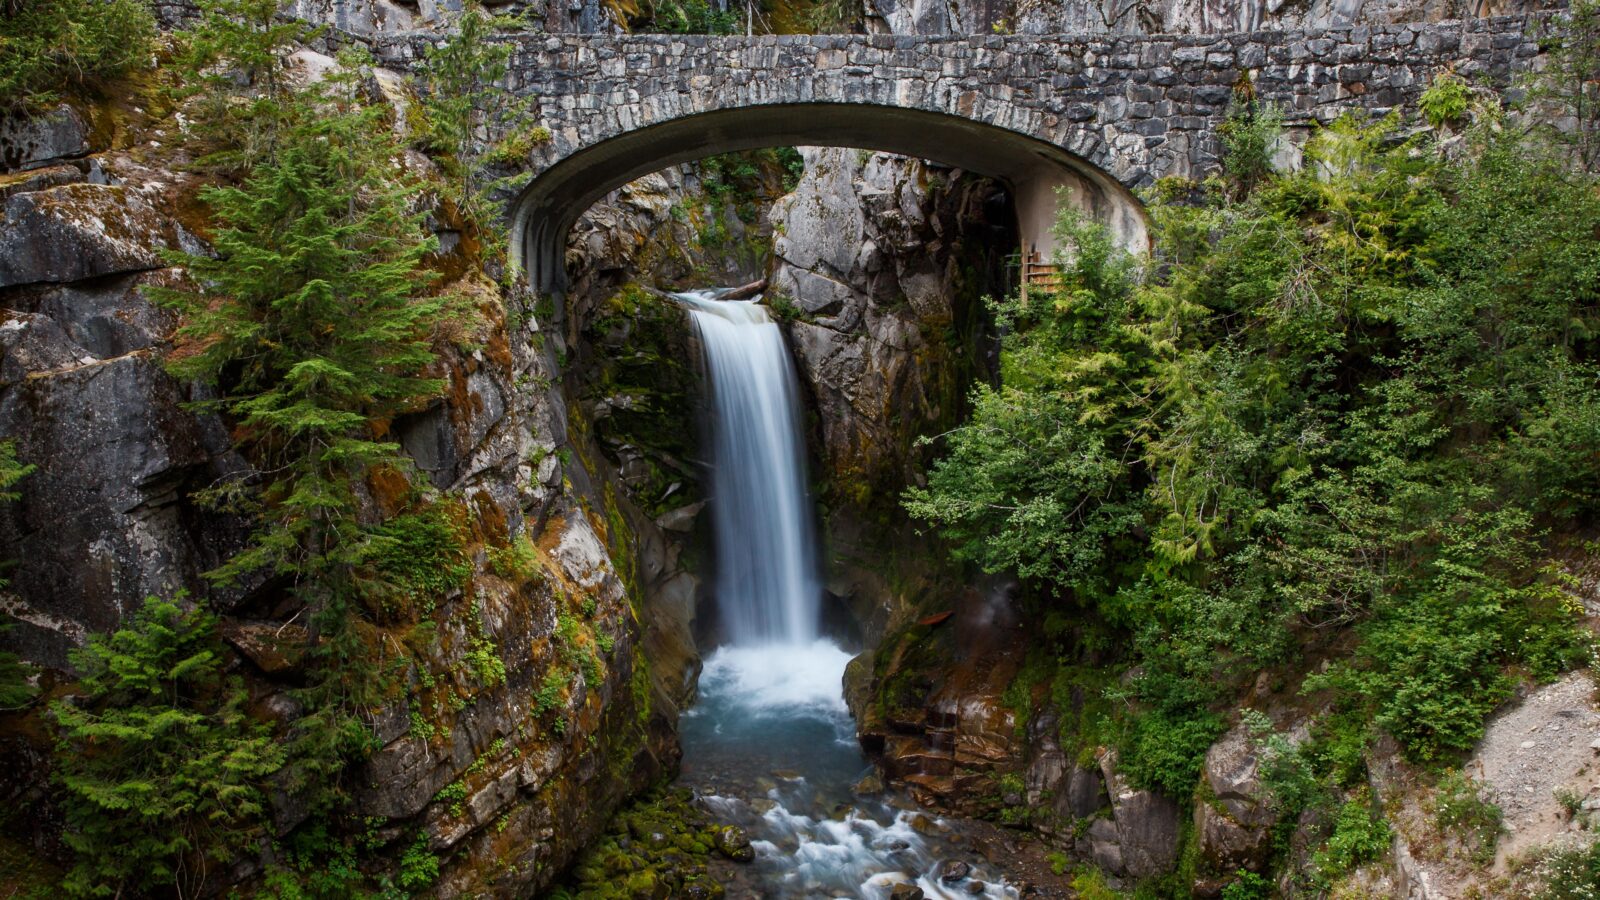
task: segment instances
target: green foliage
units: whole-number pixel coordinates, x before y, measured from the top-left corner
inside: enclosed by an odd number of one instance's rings
[[[1141,337],[1123,321],[1132,301],[1135,270],[1104,230],[1073,216],[1063,220],[1057,233],[1074,253],[1064,269],[1062,290],[1048,305],[1012,300],[994,304],[996,315],[1013,332],[1002,361],[1002,386],[981,385],[973,391],[971,423],[945,436],[946,452],[929,473],[927,488],[913,488],[906,493],[906,509],[935,525],[953,542],[956,555],[992,572],[1013,570],[1029,581],[1059,584],[1091,595],[1106,589],[1109,578],[1108,556],[1142,524],[1142,503],[1132,488],[1126,454],[1131,450],[1129,408],[1123,390],[1109,391],[1103,382],[1142,378]]]
[[[1537,864],[1536,871],[1543,883],[1541,889],[1534,894],[1536,900],[1591,900],[1600,895],[1600,841],[1584,847],[1554,848],[1547,850]]]
[[[466,656],[467,661],[478,681],[486,687],[493,688],[504,684],[506,679],[506,668],[497,646],[493,641],[485,637],[474,637]]]
[[[706,0],[662,0],[652,4],[650,18],[634,30],[655,31],[664,33],[729,35],[739,33],[743,30],[743,23],[738,15],[732,8],[719,10]]]
[[[1282,132],[1282,113],[1276,106],[1259,102],[1249,81],[1245,79],[1236,87],[1227,117],[1217,130],[1223,144],[1223,169],[1241,196],[1247,194],[1273,173],[1272,158]]]
[[[548,129],[526,124],[533,108],[529,100],[516,98],[500,85],[508,70],[512,44],[492,40],[494,19],[473,5],[458,18],[456,31],[440,44],[429,48],[420,70],[422,133],[418,136],[424,147],[434,153],[445,176],[448,197],[484,238],[485,260],[503,265],[508,259],[507,237],[496,192],[520,177],[494,178],[488,172],[489,165],[523,165],[534,147],[551,139]],[[509,135],[501,143],[485,148],[479,139],[480,132]]]
[[[1096,869],[1089,869],[1074,876],[1071,882],[1072,889],[1081,900],[1118,900],[1122,895],[1108,883],[1103,873]],[[1056,861],[1052,859],[1051,866],[1058,876],[1068,870],[1064,865],[1059,867]]]
[[[1240,868],[1235,874],[1235,879],[1225,886],[1220,895],[1223,900],[1268,900],[1272,895],[1273,884],[1263,875]]]
[[[8,651],[0,651],[0,710],[18,709],[32,702],[38,693],[29,680],[34,672],[34,668],[20,659],[16,654]],[[0,441],[0,503],[9,502],[19,499],[20,494],[10,489],[36,469],[34,465],[22,463],[17,457],[15,440]],[[0,576],[0,588],[4,588],[7,582]],[[0,561],[0,569],[5,564]]]
[[[797,186],[804,173],[804,159],[796,147],[781,147],[771,150],[782,172],[782,190],[786,193],[792,192]]]
[[[1265,715],[1248,709],[1241,717],[1248,728],[1257,753],[1259,778],[1264,799],[1275,820],[1272,832],[1275,848],[1280,854],[1288,851],[1302,814],[1308,810],[1327,808],[1330,799],[1326,785],[1316,767],[1314,758],[1303,745],[1292,742],[1288,736],[1275,731]],[[1241,879],[1248,884],[1250,879]]]
[[[1370,793],[1364,788],[1342,805],[1335,820],[1333,833],[1323,847],[1313,855],[1313,865],[1317,879],[1325,885],[1363,864],[1377,859],[1388,851],[1392,835],[1388,824],[1373,810]]]
[[[1068,215],[1062,223],[1063,277],[1055,290],[995,305],[1005,335],[999,385],[975,390],[969,423],[941,437],[943,454],[905,506],[948,538],[959,558],[1022,576],[1043,617],[1058,612],[1107,625],[1128,674],[1112,690],[1124,765],[1137,782],[1184,795],[1224,705],[1254,673],[1345,632],[1356,649],[1306,686],[1331,692],[1337,713],[1296,764],[1341,784],[1354,783],[1373,730],[1390,731],[1413,760],[1441,760],[1471,745],[1519,670],[1542,680],[1584,661],[1589,649],[1567,578],[1548,565],[1550,531],[1576,529],[1597,513],[1600,428],[1600,191],[1533,138],[1487,125],[1467,133],[1468,152],[1447,158],[1421,137],[1401,141],[1396,119],[1365,125],[1341,119],[1307,144],[1308,171],[1281,175],[1247,165],[1220,182],[1152,197],[1155,258],[1132,260],[1104,232]],[[1271,123],[1236,103],[1236,136],[1262,152]]]
[[[180,36],[180,46],[174,64],[178,76],[171,88],[173,99],[185,104],[189,142],[201,149],[200,163],[203,167],[240,173],[275,154],[285,133],[305,111],[304,98],[297,97],[288,71],[291,55],[319,31],[301,21],[279,17],[283,0],[197,0],[199,16]]]
[[[519,584],[541,581],[543,577],[543,567],[533,543],[525,528],[515,536],[505,548],[491,548],[488,552],[489,563],[497,575]]]
[[[1442,831],[1455,834],[1466,846],[1475,862],[1486,865],[1493,861],[1497,839],[1502,830],[1503,813],[1497,805],[1483,797],[1476,782],[1458,770],[1450,770],[1437,784],[1432,803],[1432,810],[1436,825]]]
[[[296,693],[306,713],[292,727],[290,789],[307,791],[314,807],[338,801],[343,764],[371,748],[361,713],[381,700],[388,685],[365,638],[362,611],[392,596],[394,578],[381,575],[383,556],[406,544],[427,545],[449,561],[437,577],[450,578],[460,564],[437,528],[418,517],[387,529],[364,519],[358,486],[374,471],[406,474],[410,462],[380,426],[440,393],[441,382],[423,373],[435,360],[434,341],[462,319],[455,297],[436,293],[420,262],[435,244],[410,200],[419,187],[397,164],[402,155],[380,107],[365,104],[360,88],[366,72],[363,58],[345,53],[339,69],[301,92],[285,92],[256,114],[245,134],[273,134],[260,148],[234,142],[221,145],[255,164],[237,185],[208,188],[201,196],[215,213],[214,256],[171,254],[170,262],[186,267],[199,288],[151,290],[154,299],[183,316],[169,370],[211,386],[213,398],[200,406],[229,416],[256,473],[204,492],[200,500],[254,517],[258,526],[247,548],[209,575],[220,583],[267,574],[282,576],[308,612],[310,681]]]
[[[1464,79],[1452,72],[1446,71],[1438,73],[1419,99],[1419,107],[1428,123],[1435,129],[1459,123],[1467,112],[1471,97],[1470,88]]]
[[[860,0],[815,0],[803,15],[803,23],[807,31],[819,34],[849,32],[857,30],[865,18],[865,4]]]
[[[717,827],[693,802],[688,790],[657,788],[614,816],[605,834],[584,850],[575,862],[565,884],[555,888],[554,898],[583,898],[587,900],[625,900],[641,896],[721,896],[721,888],[708,875],[706,864],[714,850]]]
[[[383,843],[373,832],[373,823],[369,820],[365,831],[356,830],[341,834],[325,820],[318,818],[300,826],[275,847],[277,860],[266,871],[259,897],[266,900],[365,900],[369,898],[391,900],[398,895],[388,888],[386,880],[374,890],[369,877],[362,871],[361,862]]]
[[[399,515],[371,529],[370,536],[373,567],[380,576],[369,585],[371,593],[381,596],[403,596],[416,602],[419,608],[430,613],[439,600],[460,589],[471,574],[472,566],[465,553],[459,526],[452,520],[446,504],[434,504],[421,511]]]
[[[93,637],[71,660],[82,675],[80,698],[58,701],[50,709],[60,731],[55,762],[67,818],[63,840],[76,853],[76,862],[63,886],[72,896],[111,896],[161,886],[175,887],[181,895],[194,893],[201,868],[187,862],[204,856],[223,861],[261,835],[264,812],[263,779],[279,769],[284,759],[280,746],[243,713],[247,694],[237,680],[222,676],[222,651],[211,615],[151,597],[125,627],[109,635]]]
[[[399,885],[409,891],[419,892],[429,887],[437,880],[440,870],[440,860],[430,849],[427,832],[419,832],[416,838],[402,855],[399,873]]]
[[[561,672],[554,669],[546,673],[534,695],[533,704],[533,710],[535,717],[541,718],[560,704],[564,698],[568,678]]]
[[[112,78],[151,61],[157,25],[148,4],[140,0],[9,0],[0,4],[0,112],[25,113],[38,110],[58,100],[63,87],[80,88],[88,82]]]
[[[458,780],[441,789],[434,797],[434,801],[444,804],[448,807],[450,815],[459,817],[464,812],[464,805],[468,792],[465,784]]]

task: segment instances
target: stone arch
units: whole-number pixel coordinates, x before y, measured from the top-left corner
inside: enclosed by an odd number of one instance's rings
[[[1100,167],[1054,143],[1014,129],[951,113],[866,102],[761,103],[692,113],[616,133],[580,148],[570,135],[556,136],[553,158],[528,185],[512,206],[512,240],[517,260],[540,291],[558,291],[565,287],[564,257],[567,234],[580,215],[608,193],[649,172],[718,153],[781,146],[834,146],[895,153],[954,166],[1002,180],[1014,194],[1023,246],[1048,256],[1054,245],[1049,228],[1056,216],[1058,191],[1086,213],[1109,226],[1125,246],[1141,249],[1147,242],[1144,209],[1126,186]],[[560,144],[574,147],[562,155]]]

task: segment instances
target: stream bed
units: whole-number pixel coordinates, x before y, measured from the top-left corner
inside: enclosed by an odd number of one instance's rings
[[[842,675],[851,655],[825,639],[806,643],[721,647],[707,656],[699,684],[700,700],[680,721],[684,753],[679,785],[690,789],[715,820],[744,828],[757,855],[751,864],[719,863],[714,873],[731,897],[889,899],[897,884],[915,885],[929,898],[1016,898],[1019,892],[977,850],[962,825],[920,812],[908,799],[880,791],[858,797],[856,787],[874,771],[855,741],[854,723],[842,698]]]

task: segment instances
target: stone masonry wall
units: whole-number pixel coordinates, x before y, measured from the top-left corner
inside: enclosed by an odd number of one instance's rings
[[[1042,139],[1084,158],[1132,188],[1161,177],[1202,175],[1216,164],[1219,150],[1213,131],[1242,72],[1251,74],[1258,97],[1281,106],[1291,127],[1332,120],[1352,108],[1380,113],[1412,104],[1438,71],[1449,69],[1464,77],[1506,83],[1515,72],[1533,69],[1544,19],[1520,15],[1438,23],[1180,36],[1033,36],[793,35],[756,37],[539,35],[507,36],[518,45],[511,64],[512,88],[536,99],[540,122],[552,132],[551,140],[532,151],[537,171],[608,138],[697,113],[766,104],[827,103],[871,104],[946,113]],[[414,64],[437,35],[411,34],[375,39],[383,64],[402,69]]]

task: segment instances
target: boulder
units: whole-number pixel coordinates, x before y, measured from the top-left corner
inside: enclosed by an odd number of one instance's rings
[[[91,150],[89,125],[78,111],[68,104],[62,104],[46,112],[32,116],[12,115],[0,117],[0,170],[25,170],[39,168],[67,159],[84,156]]]
[[[1213,873],[1230,874],[1241,868],[1259,870],[1271,852],[1270,829],[1277,818],[1265,801],[1258,772],[1259,760],[1255,744],[1242,722],[1228,731],[1208,750],[1201,776],[1210,798],[1196,804],[1194,819],[1203,869]]]
[[[723,856],[736,862],[752,862],[755,857],[755,851],[746,833],[742,828],[732,825],[725,825],[717,828],[713,840],[715,849]]]
[[[176,314],[157,307],[144,296],[143,288],[149,285],[175,286],[182,277],[178,269],[164,269],[82,284],[44,285],[22,290],[12,296],[10,306],[47,317],[58,325],[78,348],[92,358],[104,360],[161,345],[176,324]]]
[[[7,198],[0,210],[0,288],[37,283],[62,283],[161,268],[161,250],[201,251],[204,245],[160,211],[154,198],[161,188],[136,189],[123,185],[80,183],[61,185],[34,192],[17,193]]]
[[[93,358],[74,342],[55,320],[43,315],[0,310],[0,386],[15,384],[30,374],[93,362]]]
[[[31,660],[64,666],[67,649],[83,631],[106,631],[120,623],[125,610],[147,595],[167,595],[203,584],[199,574],[214,567],[239,537],[237,525],[192,507],[187,496],[191,487],[216,480],[228,452],[226,436],[214,419],[203,419],[183,408],[190,398],[153,357],[136,353],[105,361],[89,360],[63,364],[47,355],[76,347],[61,340],[64,333],[42,316],[26,317],[28,364],[43,367],[0,389],[0,433],[17,440],[19,458],[41,465],[25,482],[20,501],[0,507],[0,538],[18,563],[11,575],[12,587],[25,607],[30,597],[48,601],[48,612],[32,608],[16,638]]]
[[[1117,773],[1117,753],[1108,750],[1100,757],[1101,771],[1111,800],[1112,816],[1110,820],[1097,819],[1090,829],[1089,835],[1097,863],[1104,857],[1106,862],[1101,865],[1112,874],[1141,880],[1169,872],[1178,858],[1181,815],[1179,805],[1172,799],[1148,790],[1135,790]],[[1107,829],[1103,823],[1109,822],[1112,827]]]

